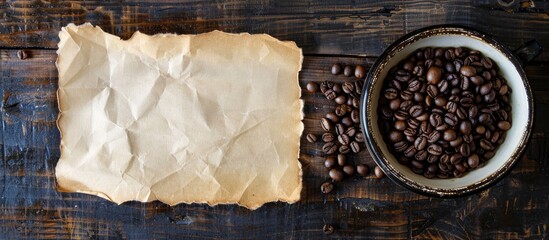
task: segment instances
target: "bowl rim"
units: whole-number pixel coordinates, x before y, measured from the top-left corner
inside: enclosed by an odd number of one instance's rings
[[[498,182],[511,171],[521,157],[530,138],[532,130],[534,115],[534,106],[531,88],[524,70],[516,56],[505,46],[496,41],[493,37],[478,30],[469,27],[457,25],[435,25],[415,30],[403,36],[391,44],[377,59],[370,69],[365,79],[365,83],[362,92],[361,104],[360,109],[361,126],[366,139],[366,145],[368,150],[376,164],[381,168],[392,181],[403,187],[420,194],[433,197],[450,198],[467,196],[484,190]],[[372,100],[369,93],[373,91],[373,83],[377,75],[382,71],[380,67],[388,62],[390,58],[412,43],[422,39],[435,36],[451,34],[462,35],[474,38],[494,47],[504,55],[513,65],[517,71],[525,88],[527,97],[526,102],[529,108],[529,112],[526,131],[522,134],[521,139],[509,159],[498,169],[488,176],[470,185],[458,188],[447,188],[449,189],[431,187],[419,184],[406,178],[400,173],[388,167],[389,162],[383,155],[382,151],[373,138],[371,131],[373,131],[371,121],[376,119],[369,118],[372,112],[378,109],[369,109]]]

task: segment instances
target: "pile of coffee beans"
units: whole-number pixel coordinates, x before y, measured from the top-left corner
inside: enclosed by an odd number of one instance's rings
[[[365,148],[365,139],[360,127],[360,117],[359,110],[363,84],[363,80],[366,74],[366,68],[360,65],[355,67],[348,65],[344,67],[336,63],[331,68],[331,73],[335,75],[342,74],[347,77],[355,76],[357,79],[353,81],[347,81],[340,83],[333,81],[325,81],[320,83],[312,82],[307,83],[306,88],[310,93],[322,92],[325,97],[335,103],[335,108],[320,119],[320,126],[325,132],[318,136],[312,133],[306,135],[306,140],[312,143],[321,142],[322,150],[326,156],[324,164],[328,171],[330,178],[334,181],[342,181],[347,177],[352,176],[357,174],[364,177],[370,173],[370,168],[364,164],[355,164],[349,160],[349,156],[353,154],[357,154]],[[331,182],[325,182],[321,187],[322,193],[329,193],[335,188]],[[375,169],[376,177],[381,178],[383,175],[381,169]]]
[[[400,163],[410,167],[412,171],[428,178],[443,178],[460,177],[468,171],[482,166],[493,157],[498,146],[504,141],[507,130],[511,128],[511,107],[509,103],[510,88],[503,77],[498,72],[498,67],[492,60],[476,50],[461,48],[432,48],[428,47],[417,50],[390,70],[384,81],[378,109],[379,117],[378,122],[386,142],[390,150]]]

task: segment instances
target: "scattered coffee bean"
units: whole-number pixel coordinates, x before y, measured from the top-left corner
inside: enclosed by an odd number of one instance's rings
[[[308,82],[306,86],[306,88],[309,92],[314,93],[318,92],[319,91],[319,87],[317,83],[313,82]]]
[[[354,74],[356,78],[361,79],[363,79],[365,77],[366,73],[366,68],[364,66],[360,65],[359,65],[357,66],[356,66]]]
[[[338,146],[333,142],[328,142],[323,145],[323,151],[328,155],[334,154],[338,149]]]
[[[367,165],[363,164],[358,164],[356,168],[357,168],[357,172],[360,176],[364,177],[368,175],[370,171],[369,167]]]
[[[337,75],[341,73],[342,68],[340,64],[336,63],[334,64],[333,64],[331,68],[331,72],[333,75]]]
[[[343,180],[344,179],[344,175],[343,171],[340,170],[336,168],[333,168],[329,170],[329,175],[334,181],[338,182]]]
[[[375,177],[379,179],[380,177],[381,179],[384,175],[384,174],[380,167],[376,165],[374,169],[374,173]]]
[[[334,188],[334,185],[332,183],[328,182],[324,182],[321,186],[320,188],[322,193],[327,194],[332,192]]]
[[[324,163],[325,167],[329,169],[330,169],[336,166],[337,163],[336,162],[335,158],[332,156],[328,156],[330,157],[327,157]]]
[[[321,125],[322,129],[326,131],[330,131],[332,128],[332,123],[326,118],[322,118],[321,121]]]
[[[324,225],[322,231],[323,229],[324,234],[329,235],[333,234],[335,232],[335,228],[330,224],[326,224]]]
[[[315,135],[311,133],[310,133],[308,134],[307,134],[306,138],[308,142],[313,143],[314,143],[318,140],[317,139],[316,135]]]
[[[346,165],[344,166],[343,167],[343,172],[348,176],[352,176],[354,175],[356,171],[356,167],[352,165]]]
[[[354,71],[353,67],[352,67],[348,65],[346,67],[345,65],[344,72],[344,76],[348,77],[352,75],[354,72]]]

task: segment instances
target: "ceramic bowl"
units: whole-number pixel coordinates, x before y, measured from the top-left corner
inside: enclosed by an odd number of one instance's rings
[[[476,30],[457,26],[435,26],[415,31],[403,37],[390,46],[372,66],[366,79],[361,105],[361,116],[362,126],[367,139],[366,145],[374,160],[378,164],[388,177],[400,185],[418,193],[430,196],[443,197],[454,197],[466,195],[486,188],[499,180],[512,169],[513,165],[519,160],[529,138],[532,129],[534,109],[532,93],[520,60],[514,54],[491,37]],[[510,103],[512,107],[512,127],[508,130],[506,139],[498,148],[495,155],[484,166],[468,172],[459,178],[441,179],[434,178],[430,179],[414,173],[407,166],[401,165],[389,151],[381,135],[378,125],[378,102],[383,82],[389,70],[416,50],[425,47],[462,47],[479,50],[499,66],[501,75],[505,78],[512,91],[510,98]],[[526,53],[527,57],[535,53],[536,49],[523,49],[521,53]]]

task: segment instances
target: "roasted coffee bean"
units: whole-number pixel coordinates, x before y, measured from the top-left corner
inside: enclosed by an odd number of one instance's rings
[[[476,75],[476,69],[474,67],[470,66],[462,66],[460,69],[460,73],[465,76],[467,77],[471,77],[475,75]]]
[[[406,61],[402,66],[402,68],[408,71],[412,71],[415,64],[413,63],[415,62],[410,61]]]
[[[317,83],[313,82],[308,82],[306,86],[306,88],[309,92],[314,93],[318,92],[319,91],[319,87]]]
[[[464,107],[459,107],[456,112],[457,113],[455,113],[458,118],[462,120],[465,120],[468,116],[468,114]]]
[[[455,137],[457,138],[449,142],[449,144],[450,146],[455,148],[456,147],[457,147],[463,143],[463,139],[460,135],[459,137]]]
[[[447,103],[447,102],[446,98],[442,97],[443,96],[439,96],[434,99],[434,101],[435,105],[439,107],[444,107]]]
[[[396,98],[392,100],[389,103],[389,107],[390,109],[395,111],[399,109],[401,106],[401,102],[403,101],[399,98]]]
[[[353,176],[356,172],[356,167],[352,165],[344,165],[342,169],[344,173],[348,175],[349,176]]]
[[[467,107],[465,108],[472,106],[474,102],[474,100],[473,99],[469,97],[467,97],[460,99],[460,105],[463,107]]]
[[[395,78],[399,81],[403,82],[407,82],[411,77],[410,73],[405,70],[398,70],[395,75]]]
[[[424,109],[422,106],[418,105],[416,105],[412,106],[409,110],[409,112],[410,116],[415,117],[413,118],[417,117],[423,113]]]
[[[411,92],[416,92],[420,90],[421,88],[421,82],[420,82],[417,80],[412,80],[414,81],[410,81],[410,83],[408,85],[408,90]]]
[[[470,135],[463,135],[462,137],[464,142],[469,143],[471,143],[474,139],[472,135],[473,134],[468,134]]]
[[[486,124],[489,123],[490,119],[490,115],[486,113],[483,113],[478,116],[478,122],[482,124]]]
[[[329,142],[333,142],[335,140],[335,136],[332,133],[328,132],[326,134],[325,132],[322,136],[322,138],[323,142],[327,143]]]
[[[400,106],[400,110],[406,111],[410,111],[408,110],[413,106],[413,102],[411,101],[405,101],[401,102]]]
[[[412,128],[408,128],[406,129],[405,129],[403,133],[404,133],[405,136],[413,137],[417,134],[417,130]]]
[[[350,144],[351,151],[355,153],[357,153],[361,151],[361,148],[359,143],[355,141],[352,141]]]
[[[487,83],[483,85],[482,85],[479,90],[479,93],[483,95],[485,95],[489,94],[492,89],[492,85],[491,83]]]
[[[450,164],[451,164],[455,165],[460,163],[461,161],[463,156],[459,153],[455,153],[451,155],[450,156],[449,160]]]
[[[325,118],[330,120],[332,122],[337,122],[339,121],[339,117],[333,112],[329,112],[331,113],[327,113],[325,116]]]
[[[322,193],[327,194],[332,192],[334,188],[334,185],[332,183],[328,182],[324,182],[321,186],[320,188]]]
[[[439,92],[439,91],[436,85],[428,85],[427,89],[427,93],[429,96],[430,97],[434,99],[438,96]]]
[[[470,155],[467,160],[467,163],[470,168],[475,168],[479,165],[480,161],[479,156],[475,153],[474,153]]]
[[[339,166],[343,166],[347,164],[347,159],[346,155],[342,154],[337,154],[337,163]]]
[[[395,143],[398,142],[402,141],[404,137],[402,133],[403,132],[397,131],[391,131],[389,134],[389,139],[390,141]]]
[[[408,119],[407,123],[410,128],[417,129],[419,126],[421,122],[419,120],[415,119]]]
[[[347,145],[341,145],[338,150],[340,152],[338,153],[345,154],[346,154],[350,152],[350,147]]]
[[[337,94],[331,89],[329,89],[324,92],[325,97],[329,100],[334,100],[337,96]]]
[[[406,129],[407,125],[405,121],[396,121],[394,124],[394,128],[399,131],[404,131],[402,130]]]
[[[345,132],[345,134],[346,134],[350,137],[354,137],[357,132],[356,128],[352,126],[348,128]]]
[[[414,160],[412,160],[411,163],[414,168],[418,169],[422,169],[424,168],[424,164],[422,162]]]
[[[366,74],[366,70],[364,66],[360,65],[356,66],[354,74],[356,78],[360,79],[364,78]]]
[[[492,88],[488,94],[484,95],[484,99],[483,99],[486,103],[490,103],[494,101],[496,96],[496,94],[494,90]]]
[[[340,64],[336,63],[334,64],[333,64],[331,68],[331,72],[333,75],[337,75],[341,73],[342,68]]]
[[[390,89],[386,89],[384,93],[385,98],[391,100],[397,98],[399,94],[398,90],[393,88],[388,88]]]
[[[477,106],[473,106],[475,105],[471,106],[470,106],[468,111],[468,115],[470,119],[474,119],[476,118],[478,113],[478,109]]]
[[[363,176],[361,177],[365,177],[369,174],[370,170],[368,166],[364,164],[360,164],[356,166],[356,168],[358,175]]]
[[[422,150],[426,147],[428,142],[426,137],[422,136],[419,137],[415,140],[414,145],[417,150]]]
[[[458,151],[462,156],[467,157],[470,155],[470,145],[465,143],[463,144],[462,144],[458,147]]]
[[[357,98],[352,98],[352,106],[356,108],[359,108],[360,106],[360,100]]]
[[[394,143],[393,148],[394,146],[395,151],[400,152],[404,152],[408,147],[408,143],[405,141],[401,141]]]
[[[427,151],[428,153],[433,155],[437,155],[437,156],[442,154],[442,149],[439,145],[433,144],[432,144],[427,147]]]
[[[348,127],[353,125],[354,123],[353,119],[352,119],[349,117],[345,117],[341,119],[341,123],[346,126]]]
[[[419,121],[427,121],[429,118],[429,114],[425,112],[424,113],[420,115],[415,118],[416,119]]]
[[[335,127],[335,131],[337,135],[340,135],[345,133],[346,129],[344,125],[340,123],[336,124],[335,123],[334,129]]]
[[[507,121],[501,121],[497,123],[498,128],[505,131],[510,129],[511,127],[511,123]]]
[[[337,104],[345,104],[347,100],[347,97],[345,95],[342,95],[338,96],[334,99]]]
[[[321,121],[321,125],[322,129],[326,131],[330,131],[332,129],[332,125],[330,121],[326,118],[322,118]]]
[[[335,232],[335,228],[330,224],[325,224],[322,229],[322,231],[323,231],[325,235],[330,235],[334,233]]]
[[[458,105],[456,102],[452,101],[448,101],[446,105],[446,110],[451,113],[455,113],[457,111]]]
[[[374,174],[376,178],[379,178],[377,179],[384,177],[384,174],[382,170],[379,166],[375,166],[374,170]]]
[[[354,84],[350,82],[345,82],[344,84],[343,82],[342,89],[343,91],[348,94],[352,94],[354,91]]]
[[[483,140],[480,140],[480,146],[481,148],[489,151],[494,150],[494,148],[492,144],[489,140],[485,139],[481,139]]]
[[[502,85],[499,89],[498,94],[503,96],[503,95],[507,94],[509,89],[507,85]]]
[[[457,118],[456,114],[452,113],[447,113],[444,118],[444,122],[451,126],[455,126],[458,122],[458,118]]]
[[[482,126],[477,126],[475,130],[477,132],[475,133],[481,134],[479,135],[485,134],[486,130],[484,126],[480,125]]]
[[[435,131],[431,132],[428,136],[427,139],[429,143],[433,143],[438,141],[442,135],[439,131]]]
[[[459,87],[464,91],[466,91],[470,86],[470,79],[469,81],[468,77],[465,77],[461,78],[461,79]]]
[[[338,83],[334,83],[334,87],[333,85],[332,89],[336,94],[340,94],[342,93],[342,89],[340,84]]]
[[[461,122],[459,128],[460,132],[464,134],[464,135],[468,135],[470,134],[472,129],[472,125],[470,121],[469,121],[466,120]]]
[[[427,161],[430,163],[435,163],[439,161],[439,156],[431,155],[430,154],[427,158]]]
[[[440,131],[444,131],[450,128],[450,126],[446,123],[444,123],[435,128],[435,130]]]
[[[339,135],[338,138],[339,143],[341,143],[343,145],[348,145],[350,142],[350,137],[347,135],[343,133],[344,134]]]
[[[327,157],[324,163],[325,167],[327,168],[331,168],[335,167],[337,163],[334,157],[332,156],[328,156],[330,157]]]
[[[417,76],[422,76],[424,74],[425,68],[422,66],[415,66],[412,72],[412,74],[416,75]]]
[[[473,76],[469,78],[471,82],[472,83],[477,86],[479,86],[483,85],[484,81],[484,79],[480,76],[476,75],[474,76]]]
[[[443,122],[444,120],[440,114],[432,114],[431,116],[430,114],[429,120],[431,125],[435,127],[440,126]]]
[[[329,170],[329,175],[334,181],[338,182],[343,180],[344,178],[344,174],[342,170],[335,168],[333,168]]]
[[[355,139],[354,137],[355,141],[356,141],[360,143],[365,142],[365,139],[363,133],[359,132],[357,134],[356,132]]]
[[[404,156],[409,158],[415,155],[417,151],[414,146],[409,146],[404,152]]]
[[[408,117],[408,113],[406,111],[401,110],[397,111],[394,115],[394,116],[397,120],[401,120],[403,121],[407,119]]]
[[[455,131],[451,129],[447,129],[449,130],[444,131],[443,135],[443,139],[448,142],[455,140],[457,137],[457,135]]]
[[[414,95],[415,94],[407,90],[405,90],[401,92],[400,95],[401,98],[406,101],[411,100],[413,99]]]
[[[501,132],[497,131],[493,133],[490,139],[491,142],[495,144],[496,143],[497,143],[500,138],[500,133]]]
[[[334,154],[338,149],[337,145],[333,142],[328,142],[324,144],[322,150],[328,155]]]
[[[334,83],[329,81],[325,81],[321,83],[320,88],[321,92],[324,93],[329,89],[333,89],[332,88],[334,84]]]
[[[363,82],[364,84],[363,80],[359,80],[354,82],[355,88],[355,93],[359,95],[363,94],[362,93],[363,87]]]
[[[316,135],[315,135],[311,133],[307,134],[306,137],[307,141],[311,143],[314,143],[318,140],[317,139]]]
[[[344,72],[343,70],[344,76],[349,77],[353,74],[354,74],[354,70],[352,66],[351,66],[348,65],[344,67]]]
[[[353,123],[358,123],[356,124],[360,123],[360,119],[359,112],[357,109],[354,109],[351,113],[351,117],[350,117]]]
[[[426,75],[426,79],[429,84],[437,84],[440,82],[442,75],[442,69],[438,68],[440,67],[431,66],[428,70]]]
[[[341,105],[337,106],[334,112],[338,117],[344,116],[349,110],[351,108],[346,105]]]

